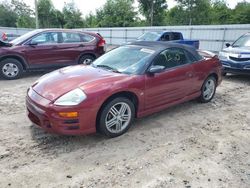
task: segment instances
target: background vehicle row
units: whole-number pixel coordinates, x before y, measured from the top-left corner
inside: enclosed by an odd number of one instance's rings
[[[2,45],[0,48],[0,75],[6,79],[15,79],[21,76],[23,72],[29,70],[54,68],[77,64],[90,64],[94,60],[100,56],[105,53],[106,43],[104,39],[100,35],[95,33],[83,32],[71,30],[49,29],[44,30],[35,30],[24,35],[12,41],[6,45]]]

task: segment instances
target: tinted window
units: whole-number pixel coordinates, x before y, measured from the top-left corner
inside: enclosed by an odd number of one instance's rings
[[[181,38],[181,34],[179,33],[173,33],[173,40],[180,40]]]
[[[169,41],[172,40],[170,41],[175,40],[180,40],[181,36],[181,34],[179,33],[165,33],[161,38],[162,41]]]
[[[186,56],[184,50],[177,48],[170,48],[160,53],[155,59],[153,64],[156,65],[164,66],[165,68],[166,69],[182,65],[189,63],[189,61]]]
[[[46,33],[43,33],[38,35],[31,39],[30,43],[33,44],[44,45],[49,44],[53,44],[58,43],[58,33],[56,32],[50,32]]]
[[[93,38],[95,37],[85,34],[80,34],[81,38],[81,41],[84,42],[89,42],[95,39]]]
[[[168,34],[164,34],[161,38],[162,41],[169,41],[170,39],[170,35]]]
[[[185,50],[185,52],[190,63],[196,62],[197,60],[194,56],[194,55],[189,52]]]
[[[63,43],[78,43],[82,42],[81,39],[80,35],[78,33],[74,33],[64,32],[66,33],[62,33],[62,37]]]

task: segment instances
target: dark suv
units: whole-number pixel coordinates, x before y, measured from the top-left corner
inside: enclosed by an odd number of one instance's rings
[[[24,71],[38,69],[43,69],[54,68],[77,64],[91,64],[91,62],[100,56],[105,53],[105,49],[106,43],[104,39],[99,34],[87,32],[83,32],[74,30],[54,29],[46,29],[42,30],[38,29],[30,32],[20,37],[19,37],[7,44],[8,43],[1,42],[0,46],[0,76],[6,79],[16,79],[20,77]]]

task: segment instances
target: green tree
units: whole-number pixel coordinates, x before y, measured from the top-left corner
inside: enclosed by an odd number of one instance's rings
[[[139,4],[140,11],[145,17],[148,24],[148,25],[157,26],[162,25],[166,16],[167,4],[166,0],[138,0]]]
[[[186,18],[185,25],[193,25],[210,24],[211,22],[211,18],[210,14],[211,8],[211,4],[210,0],[175,0],[178,2],[178,6],[179,6],[186,12],[185,16],[186,14],[185,20]]]
[[[17,18],[16,23],[17,27],[32,28],[36,27],[35,26],[35,24],[34,11],[26,4],[25,3],[18,0],[12,0],[11,2],[12,8],[13,6],[13,11],[17,14]]]
[[[41,28],[58,27],[58,25],[59,25],[57,21],[56,16],[54,5],[53,5],[51,0],[38,0],[38,11],[39,25]]]
[[[55,10],[55,13],[56,21],[60,28],[64,28],[64,27],[66,23],[65,18],[64,20],[64,16],[62,12],[58,10]]]
[[[184,8],[180,6],[176,6],[172,8],[167,12],[167,14],[165,22],[168,25],[187,25],[188,21],[188,12],[183,9]]]
[[[232,23],[237,24],[235,23],[240,24],[250,24],[250,3],[246,2],[240,2],[242,3],[238,3],[234,10],[233,9]]]
[[[137,20],[136,16],[136,12],[134,10],[133,4],[134,0],[107,0],[107,1],[103,7],[96,12],[97,26],[102,27],[124,27],[135,26],[135,24]]]
[[[1,3],[3,4],[0,4],[0,26],[7,27],[16,27],[16,21],[18,16],[13,10],[10,4],[5,3]]]
[[[98,23],[96,15],[95,15],[92,13],[91,13],[85,17],[84,22],[84,27],[86,27],[93,28],[98,26]]]
[[[76,8],[74,1],[73,1],[69,3],[65,3],[63,10],[64,19],[65,23],[65,27],[68,28],[79,28],[83,27],[83,22],[82,15],[79,9]]]
[[[218,0],[214,2],[211,8],[211,20],[212,18],[211,24],[228,24],[232,22],[232,10],[229,8],[224,0]]]

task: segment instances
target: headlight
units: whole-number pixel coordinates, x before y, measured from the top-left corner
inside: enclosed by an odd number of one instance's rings
[[[78,88],[76,89],[71,91],[65,94],[59,98],[54,102],[55,105],[62,106],[72,106],[77,105],[79,104],[87,98],[86,94],[80,89]]]
[[[227,59],[228,55],[228,53],[226,52],[220,52],[219,54],[219,58],[222,59]]]

